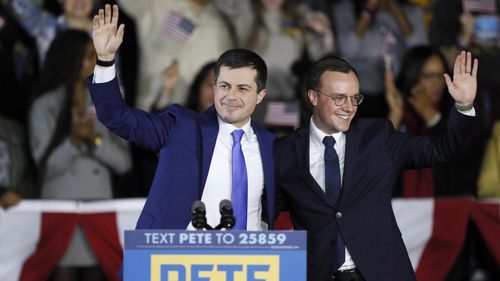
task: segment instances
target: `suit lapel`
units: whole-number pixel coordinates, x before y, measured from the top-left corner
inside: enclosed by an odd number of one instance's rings
[[[201,195],[203,192],[207,177],[217,138],[219,128],[218,123],[216,112],[213,106],[206,111],[199,115],[200,116],[199,121],[201,134],[202,148],[202,163],[201,186]]]
[[[274,184],[274,175],[273,152],[272,150],[274,137],[270,137],[269,133],[266,132],[265,129],[260,126],[252,121],[252,127],[257,136],[258,141],[259,145],[260,154],[262,161],[263,166],[264,184],[264,190],[266,195],[269,225],[271,229],[273,225],[274,215],[274,195],[275,191]]]
[[[356,126],[356,122],[354,119],[349,129],[346,133],[346,139],[345,150],[343,182],[339,202],[339,204],[342,208],[347,203],[349,199],[349,195],[351,194],[354,187],[349,180],[354,177],[354,163],[356,162],[357,156],[359,149],[359,143],[360,139],[357,133]]]
[[[306,182],[308,187],[315,193],[326,203],[333,207],[333,205],[327,198],[323,190],[313,177],[310,172],[309,149],[309,127],[304,127],[298,132],[295,141],[295,150],[297,158],[297,162],[300,170],[300,173]]]

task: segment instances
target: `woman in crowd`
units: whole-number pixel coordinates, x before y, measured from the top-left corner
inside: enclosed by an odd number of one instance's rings
[[[436,48],[425,46],[419,46],[409,50],[405,55],[402,61],[400,74],[396,81],[397,88],[393,85],[389,85],[385,88],[401,91],[403,103],[389,102],[390,118],[396,128],[414,135],[437,135],[446,125],[447,117],[453,105],[450,95],[446,93],[446,86],[443,74],[449,73],[445,59],[442,53]],[[427,169],[405,171],[402,175],[402,197],[462,196],[474,194],[475,184],[479,167],[478,157],[481,153],[474,145],[467,149],[463,158],[459,161]],[[399,93],[387,93],[395,97]]]
[[[74,30],[59,32],[49,49],[39,84],[37,88],[41,96],[36,99],[30,111],[30,136],[32,153],[38,169],[41,182],[41,198],[74,199],[83,200],[112,198],[112,175],[125,173],[131,166],[130,156],[126,144],[113,135],[96,120],[88,92],[85,79],[93,70],[95,64],[96,56],[92,42],[87,32]],[[103,280],[95,257],[89,246],[83,231],[78,226],[54,276],[55,281],[78,280],[79,275],[85,280]]]

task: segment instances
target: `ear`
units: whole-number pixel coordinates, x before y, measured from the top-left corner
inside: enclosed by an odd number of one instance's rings
[[[267,94],[267,90],[266,89],[262,89],[257,95],[257,100],[256,104],[259,104],[264,98]]]
[[[312,106],[317,106],[318,102],[318,96],[316,92],[312,90],[308,90],[307,95],[309,101]]]

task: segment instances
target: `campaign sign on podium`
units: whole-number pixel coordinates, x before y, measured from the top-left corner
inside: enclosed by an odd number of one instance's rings
[[[125,232],[124,281],[142,281],[146,280],[157,281],[271,281],[285,280],[290,281],[296,280],[301,281],[306,280],[306,231],[194,231],[172,230],[135,230]]]

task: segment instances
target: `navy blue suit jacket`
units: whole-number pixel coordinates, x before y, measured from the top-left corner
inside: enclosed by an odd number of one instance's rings
[[[213,107],[205,112],[198,114],[179,105],[173,105],[167,108],[164,112],[157,114],[150,113],[137,109],[128,108],[121,97],[119,88],[116,78],[108,83],[91,84],[92,76],[88,80],[89,87],[99,120],[112,131],[123,138],[137,145],[158,152],[159,160],[157,170],[148,197],[137,224],[136,229],[185,229],[191,220],[190,207],[194,201],[201,199],[208,173],[218,133],[218,122],[216,112]],[[263,218],[272,228],[274,215],[275,194],[274,169],[272,155],[274,135],[252,121],[252,127],[256,133],[259,144],[263,166],[264,179],[263,212]]]
[[[395,280],[399,281],[416,280],[409,258],[393,213],[391,202],[392,189],[401,169],[425,167],[450,160],[460,154],[466,144],[474,119],[459,113],[453,108],[448,121],[447,128],[439,138],[414,137],[396,132],[389,121],[381,119],[355,119],[346,133],[346,144],[343,183],[339,203],[335,206],[327,200],[325,194],[309,172],[309,128],[305,127],[284,138],[277,140],[275,144],[275,158],[277,185],[276,190],[277,211],[288,208],[295,229],[308,230],[308,280],[313,281],[328,280],[334,271],[334,252],[338,227],[355,264],[367,281]]]

